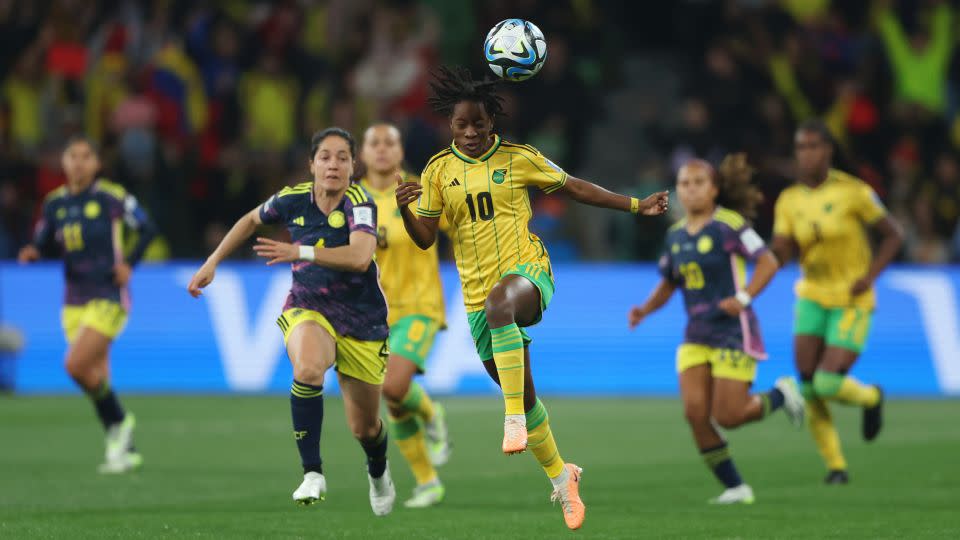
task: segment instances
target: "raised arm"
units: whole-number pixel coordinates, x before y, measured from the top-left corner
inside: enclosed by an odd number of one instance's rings
[[[188,292],[196,298],[202,294],[201,289],[207,286],[213,281],[216,268],[222,261],[243,244],[255,231],[261,223],[258,207],[247,213],[236,222],[206,261],[193,277],[188,286]]]
[[[677,286],[666,279],[661,279],[645,301],[641,306],[634,306],[628,314],[628,325],[631,330],[636,328],[647,316],[663,307],[669,300]]]
[[[612,192],[595,184],[572,176],[567,176],[566,180],[560,190],[574,200],[581,203],[602,208],[606,208],[650,216],[662,215],[668,209],[668,191],[662,191],[651,195],[641,200],[637,198],[627,196]]]
[[[439,226],[440,217],[424,216],[417,216],[410,210],[409,205],[420,198],[422,191],[421,184],[409,181],[404,182],[398,174],[398,186],[396,192],[396,199],[406,231],[417,246],[423,250],[429,249],[435,243]]]

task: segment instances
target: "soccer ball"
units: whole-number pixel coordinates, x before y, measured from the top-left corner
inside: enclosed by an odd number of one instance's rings
[[[484,54],[490,68],[498,77],[512,81],[523,81],[535,75],[542,68],[547,56],[547,48],[544,36],[538,27],[529,21],[514,18],[504,20],[495,25],[489,32],[484,43]]]

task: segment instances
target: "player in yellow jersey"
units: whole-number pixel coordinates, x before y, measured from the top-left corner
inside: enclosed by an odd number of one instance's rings
[[[410,465],[417,483],[413,497],[405,502],[407,508],[421,508],[435,505],[442,501],[445,491],[434,466],[446,463],[450,452],[444,410],[440,404],[436,404],[413,378],[423,371],[437,332],[445,326],[445,306],[439,272],[438,252],[435,246],[425,251],[418,248],[405,231],[395,197],[398,175],[413,182],[419,180],[402,169],[404,157],[400,133],[396,127],[388,124],[379,124],[369,127],[364,135],[361,158],[367,172],[359,183],[372,195],[379,212],[376,257],[380,272],[380,282],[389,306],[388,324],[390,328],[389,347],[390,352],[383,391],[388,407],[391,436]]]
[[[420,248],[427,249],[435,243],[441,215],[447,219],[473,337],[479,355],[491,377],[501,385],[505,404],[503,451],[508,454],[522,452],[529,446],[554,485],[553,499],[560,501],[567,526],[575,530],[583,524],[585,508],[579,496],[580,467],[562,461],[549,426],[546,410],[535,394],[528,353],[529,336],[521,328],[538,323],[555,290],[549,257],[543,243],[529,231],[528,224],[532,214],[527,187],[536,187],[547,193],[561,192],[578,201],[595,206],[656,216],[667,210],[667,192],[661,192],[642,200],[613,193],[591,183],[572,177],[531,147],[504,141],[493,132],[495,118],[502,113],[502,101],[495,91],[495,83],[474,81],[468,69],[441,69],[432,85],[433,95],[429,101],[437,112],[448,116],[453,137],[452,145],[430,159],[422,176],[422,183],[401,182],[395,196],[407,231]],[[419,200],[416,217],[406,205]]]
[[[782,264],[795,257],[799,258],[803,276],[797,281],[794,330],[795,361],[802,380],[801,390],[807,402],[810,429],[829,471],[826,482],[830,484],[848,483],[847,465],[826,401],[831,400],[862,407],[864,411],[862,431],[865,440],[872,441],[881,430],[883,396],[879,387],[860,383],[848,374],[862,351],[870,326],[875,303],[873,283],[898,252],[902,243],[902,232],[869,186],[859,179],[831,167],[834,144],[828,129],[821,121],[807,121],[799,127],[795,136],[798,183],[783,191],[776,204],[772,248]],[[872,255],[867,229],[875,230],[882,238],[877,252]]]

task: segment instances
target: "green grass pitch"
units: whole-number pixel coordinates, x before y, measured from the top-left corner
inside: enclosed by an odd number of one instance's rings
[[[446,400],[455,450],[451,462],[440,471],[449,493],[441,507],[413,512],[399,505],[412,487],[412,477],[395,448],[391,448],[391,463],[400,498],[392,516],[375,518],[369,508],[362,452],[346,431],[340,400],[327,397],[323,451],[329,490],[326,502],[306,508],[296,507],[289,496],[301,478],[289,420],[288,400],[283,396],[243,397],[127,397],[126,406],[138,416],[137,442],[147,461],[143,470],[127,476],[103,477],[94,472],[101,456],[101,434],[90,405],[81,397],[14,397],[0,400],[0,538],[336,538],[340,539],[437,538],[693,538],[960,538],[960,427],[960,401],[893,401],[888,405],[886,429],[870,446],[859,440],[859,411],[834,406],[851,466],[850,486],[822,486],[823,469],[807,432],[793,430],[780,415],[728,434],[742,476],[754,487],[758,500],[753,506],[711,507],[704,502],[721,491],[694,450],[677,401],[642,399],[545,399],[563,457],[584,467],[582,495],[588,509],[584,529],[573,534],[564,528],[560,509],[549,502],[550,484],[531,455],[505,457],[499,452],[501,402],[497,397]]]

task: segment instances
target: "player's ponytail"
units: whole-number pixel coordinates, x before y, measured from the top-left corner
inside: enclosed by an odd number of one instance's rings
[[[717,204],[737,212],[748,219],[756,218],[758,206],[763,202],[764,198],[760,190],[751,182],[755,169],[747,163],[746,153],[736,153],[725,156],[714,176],[718,191]]]

